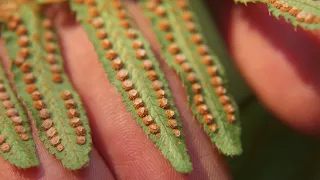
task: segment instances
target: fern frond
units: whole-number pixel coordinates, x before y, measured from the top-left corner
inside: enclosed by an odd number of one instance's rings
[[[259,2],[266,3],[268,7],[270,13],[277,18],[282,17],[287,21],[291,23],[294,27],[300,26],[307,29],[319,29],[320,27],[320,1],[310,0],[235,0],[235,2],[240,2],[244,3],[253,2]]]
[[[215,143],[219,150],[227,155],[236,155],[242,153],[240,138],[240,122],[238,116],[237,106],[232,97],[227,90],[227,81],[224,70],[218,58],[210,48],[206,46],[205,39],[202,35],[201,28],[198,23],[196,15],[188,4],[188,0],[179,0],[175,1],[165,0],[161,1],[141,0],[146,16],[150,18],[155,32],[162,47],[162,53],[168,65],[170,66],[179,74],[188,93],[188,98],[192,111],[202,125],[213,143]]]
[[[188,173],[192,171],[192,167],[185,143],[185,137],[182,131],[182,127],[178,112],[175,106],[166,80],[148,44],[144,39],[141,33],[134,27],[120,1],[115,0],[109,1],[100,0],[92,1],[86,1],[86,4],[76,0],[71,2],[72,10],[76,12],[77,20],[80,21],[83,27],[87,32],[90,39],[94,45],[99,57],[99,59],[108,75],[110,82],[116,86],[118,90],[122,95],[123,99],[127,106],[127,110],[131,112],[143,130],[157,146],[165,157],[169,160],[174,168],[178,171],[184,173]]]
[[[91,148],[91,140],[89,124],[85,111],[80,98],[70,83],[63,67],[63,61],[59,49],[58,37],[55,32],[51,21],[43,16],[38,8],[27,5],[21,5],[15,15],[14,14],[3,29],[3,35],[6,41],[6,47],[9,53],[10,59],[13,59],[11,70],[14,76],[14,83],[18,91],[18,95],[30,110],[40,132],[39,134],[47,149],[59,159],[65,167],[74,170],[81,168],[89,163]]]
[[[0,154],[7,160],[12,164],[19,168],[28,168],[40,165],[37,155],[31,132],[29,121],[25,112],[22,106],[16,96],[13,90],[2,66],[0,64],[0,101],[2,105],[0,109]]]

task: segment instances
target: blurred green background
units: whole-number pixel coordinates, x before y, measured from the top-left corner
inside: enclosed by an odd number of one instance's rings
[[[213,21],[208,11],[205,11],[205,2],[202,0],[191,0],[190,2],[197,14],[208,43],[221,59],[227,71],[230,83],[229,87],[236,99],[240,107],[242,127],[242,140],[244,153],[240,156],[227,159],[229,163],[233,179],[238,180],[320,180],[320,139],[301,135],[284,125],[263,107],[251,92],[231,62],[230,58],[223,42],[217,28],[213,23],[207,23]]]

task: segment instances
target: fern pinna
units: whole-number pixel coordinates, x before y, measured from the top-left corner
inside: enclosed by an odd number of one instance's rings
[[[235,2],[239,2],[247,4],[247,3],[254,2],[254,3],[258,2],[267,4],[267,6],[271,14],[277,18],[282,17],[287,21],[291,23],[294,27],[299,26],[303,28],[310,29],[319,29],[320,27],[320,1],[314,0],[235,0]]]
[[[210,48],[205,44],[205,40],[201,32],[201,28],[194,13],[186,0],[168,1],[165,0],[161,1],[146,0],[141,2],[145,10],[146,16],[150,18],[154,30],[162,47],[162,52],[168,65],[172,67],[180,76],[189,95],[189,103],[194,114],[195,114],[213,143],[215,143],[220,151],[227,155],[236,155],[242,152],[240,140],[240,124],[237,107],[232,97],[227,90],[227,81],[224,70],[218,58]]]
[[[192,168],[189,155],[187,153],[184,136],[178,112],[173,102],[168,84],[151,50],[139,31],[135,28],[133,23],[128,18],[126,11],[120,1],[107,1],[99,0],[82,2],[84,1],[71,1],[71,9],[76,12],[77,19],[88,33],[90,39],[94,45],[99,56],[99,59],[108,75],[110,82],[114,84],[122,95],[128,109],[133,115],[143,130],[157,146],[176,169],[178,171],[185,173],[191,172]]]
[[[30,110],[33,118],[36,122],[40,138],[44,143],[47,149],[59,159],[66,168],[74,170],[78,169],[84,166],[89,162],[91,149],[91,141],[90,130],[88,120],[80,98],[71,85],[64,71],[62,58],[60,54],[58,39],[53,26],[52,22],[43,15],[39,6],[33,2],[22,4],[16,4],[17,8],[12,14],[8,15],[3,24],[2,29],[2,35],[5,39],[7,48],[11,62],[11,72],[14,77],[13,79],[14,85],[17,91],[17,95]],[[23,153],[22,148],[20,153]]]

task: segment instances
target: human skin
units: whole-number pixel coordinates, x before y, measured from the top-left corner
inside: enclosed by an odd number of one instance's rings
[[[215,179],[222,180],[230,178],[226,164],[221,156],[201,129],[188,107],[185,93],[177,75],[161,61],[161,64],[169,82],[176,104],[180,112],[189,151],[194,169],[190,175],[183,175],[176,172],[140,128],[130,113],[126,111],[125,105],[115,87],[109,83],[107,76],[99,62],[93,46],[90,42],[84,30],[74,22],[74,18],[66,8],[48,7],[48,14],[57,13],[54,19],[59,34],[65,60],[65,65],[71,81],[82,97],[90,120],[94,145],[90,165],[79,172],[72,172],[65,170],[59,162],[46,151],[39,139],[35,138],[41,162],[41,167],[28,170],[19,170],[13,167],[0,158],[0,179],[20,180],[27,179],[63,179],[67,180],[72,179],[131,179]],[[318,89],[319,81],[317,74],[317,68],[320,63],[316,59],[320,54],[317,50],[320,46],[320,37],[315,34],[309,33],[299,29],[296,33],[292,26],[269,16],[265,6],[256,4],[246,7],[242,5],[233,5],[232,1],[210,1],[211,5],[219,26],[235,64],[254,92],[270,110],[280,117],[285,123],[301,132],[308,133],[316,132],[319,125],[318,121],[320,113],[317,109],[320,104]],[[136,11],[134,6],[129,10]],[[155,41],[150,34],[151,42]],[[157,46],[152,43],[158,53]],[[3,41],[0,48],[3,49]],[[139,25],[144,26],[142,21]]]

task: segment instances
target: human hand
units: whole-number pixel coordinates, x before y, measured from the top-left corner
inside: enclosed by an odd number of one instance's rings
[[[3,178],[30,179],[157,179],[228,179],[229,175],[222,159],[194,119],[187,105],[186,96],[177,76],[163,62],[162,64],[174,95],[175,101],[180,112],[187,138],[187,144],[194,167],[194,171],[189,175],[178,174],[163,157],[159,151],[141,130],[132,116],[126,110],[123,102],[115,87],[109,83],[104,71],[98,62],[94,49],[82,28],[74,23],[69,13],[60,9],[56,17],[56,25],[60,35],[67,67],[71,80],[83,99],[90,119],[94,144],[94,149],[89,167],[77,172],[70,172],[66,170],[50,155],[46,151],[37,139],[37,145],[42,164],[40,168],[24,171],[17,170],[4,163],[0,166]],[[222,13],[230,13],[229,18],[233,17],[226,26],[221,25],[229,47],[237,65],[251,86],[262,100],[288,123],[300,129],[305,130],[313,129],[312,123],[317,116],[316,108],[316,93],[306,86],[299,73],[293,69],[286,60],[291,60],[296,58],[283,56],[281,51],[276,51],[275,48],[291,48],[292,43],[284,43],[294,39],[302,43],[311,44],[310,48],[316,49],[318,42],[304,32],[295,33],[290,25],[277,22],[271,17],[267,17],[267,12],[259,12],[255,9],[266,9],[259,6],[250,6],[246,9],[242,6],[234,6],[230,9],[229,2],[218,2],[219,7],[224,7]],[[303,51],[301,47],[308,47],[298,44],[299,51],[289,51],[297,55],[297,62],[304,58],[309,61],[317,55],[316,50],[307,49]],[[262,38],[264,28],[269,33],[274,32],[273,37],[278,37],[283,47],[279,47],[269,42],[269,35]],[[252,17],[268,19],[261,24],[252,24]],[[286,39],[280,35],[276,36],[278,31],[290,32]],[[226,14],[220,15],[225,23]],[[294,94],[305,95],[298,99]],[[292,92],[292,98],[286,94]],[[274,73],[270,70],[275,70],[280,73]],[[305,118],[306,113],[311,118]],[[294,119],[290,114],[295,113]],[[291,108],[290,112],[285,108]],[[262,58],[261,54],[267,56]],[[264,23],[269,23],[267,27]]]

